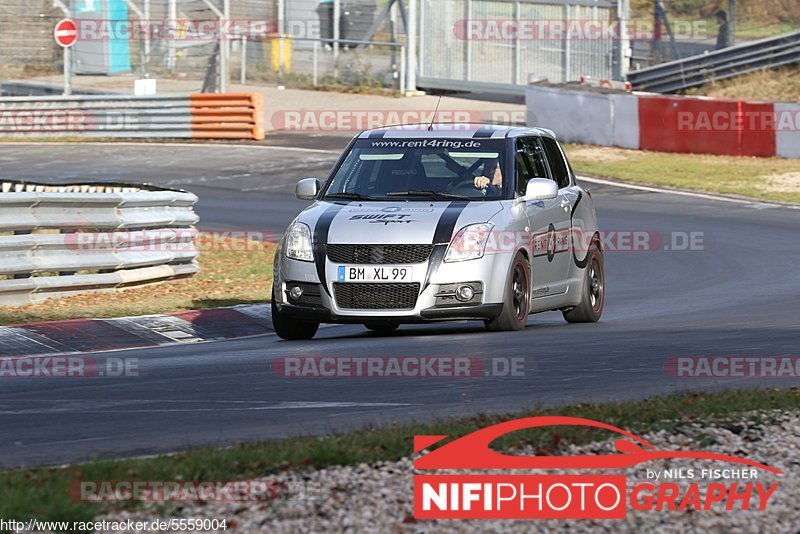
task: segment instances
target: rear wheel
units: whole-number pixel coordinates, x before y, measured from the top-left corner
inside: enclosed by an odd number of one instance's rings
[[[317,332],[319,327],[319,323],[311,322],[305,322],[288,316],[284,313],[280,312],[275,303],[274,292],[271,304],[271,314],[273,326],[277,335],[284,340],[307,340],[312,339]]]
[[[393,332],[398,329],[399,325],[398,323],[367,323],[363,325],[369,330],[377,333],[386,334]]]
[[[571,323],[596,322],[600,319],[604,306],[604,277],[603,256],[597,245],[593,244],[590,248],[587,266],[584,276],[584,281],[582,286],[581,301],[576,307],[563,313],[565,320]]]
[[[485,322],[486,327],[491,331],[511,331],[524,330],[530,310],[530,267],[522,253],[518,252],[512,264],[511,275],[507,287],[502,312],[497,318]]]

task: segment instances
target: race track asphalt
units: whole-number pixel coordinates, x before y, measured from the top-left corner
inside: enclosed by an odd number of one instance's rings
[[[669,238],[671,232],[702,232],[703,250],[630,252],[606,252],[606,310],[600,324],[568,325],[557,312],[531,316],[525,332],[488,334],[478,322],[401,327],[396,334],[381,336],[356,325],[324,327],[312,342],[282,342],[272,335],[221,342],[130,351],[114,355],[139,359],[140,376],[123,378],[0,379],[0,466],[56,464],[99,456],[148,454],[199,445],[323,433],[369,425],[576,402],[622,400],[681,390],[757,386],[797,386],[797,380],[676,378],[665,372],[665,363],[671,356],[798,356],[800,335],[800,210],[591,185],[603,230],[650,231]],[[331,152],[291,152],[281,148],[178,146],[0,145],[0,177],[63,181],[92,180],[147,181],[190,189],[199,195],[202,228],[281,231],[305,204],[292,199],[295,179],[325,174],[345,140],[322,138],[305,142]],[[277,377],[269,364],[279,357],[292,356],[473,356],[483,358],[524,358],[525,376],[484,376],[446,379],[380,378],[299,379]]]

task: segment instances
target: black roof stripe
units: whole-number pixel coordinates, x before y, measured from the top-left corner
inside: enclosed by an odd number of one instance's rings
[[[495,128],[488,126],[483,126],[477,130],[473,136],[473,138],[491,138],[495,131]]]

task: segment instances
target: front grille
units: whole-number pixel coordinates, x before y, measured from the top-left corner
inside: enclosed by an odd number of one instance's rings
[[[410,245],[402,244],[382,245],[360,244],[328,244],[327,249],[327,256],[333,262],[347,264],[413,264],[426,262],[432,253],[434,246],[425,244],[416,244]]]
[[[337,304],[341,309],[378,309],[382,310],[397,309],[413,309],[416,304],[420,288],[420,283],[334,283],[334,291]]]

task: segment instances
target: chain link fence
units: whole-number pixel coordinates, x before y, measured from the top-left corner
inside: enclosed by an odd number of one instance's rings
[[[628,0],[416,0],[418,35],[415,71],[408,73],[407,61],[413,61],[406,37],[409,0],[87,0],[4,0],[0,5],[0,82],[19,81],[49,83],[56,92],[64,54],[53,40],[53,25],[68,14],[79,23],[79,40],[72,52],[77,91],[107,90],[110,84],[90,74],[125,80],[115,86],[130,92],[137,77],[184,81],[181,87],[196,91],[220,91],[230,83],[275,84],[297,87],[323,86],[359,91],[403,91],[406,75],[418,74],[421,88],[464,90],[517,89],[537,75],[557,83],[581,78],[623,79],[626,71],[715,50],[721,27],[717,12],[726,11],[734,43],[786,33],[800,24],[797,0]],[[530,37],[492,33],[494,26],[502,28],[509,23],[552,34]],[[588,30],[596,25],[611,28],[610,35],[590,36]]]
[[[113,75],[130,78],[146,77],[189,81],[196,91],[220,91],[226,83],[277,83],[301,87],[320,85],[369,90],[401,90],[401,59],[405,38],[401,2],[393,1],[390,10],[386,0],[341,0],[336,14],[332,4],[315,0],[135,0],[6,0],[0,6],[0,82],[53,78],[63,70],[63,53],[53,40],[53,27],[58,20],[68,16],[78,23],[79,38],[72,51],[76,85],[91,88],[92,81],[80,75]],[[338,16],[338,30],[334,30],[333,16]]]

